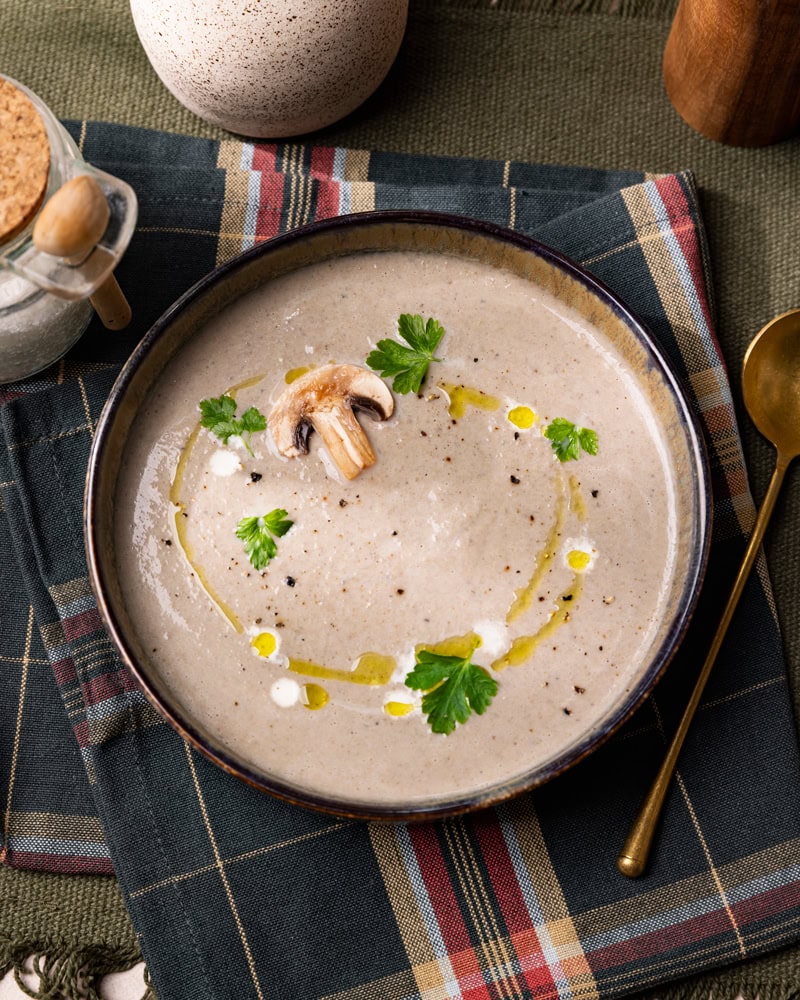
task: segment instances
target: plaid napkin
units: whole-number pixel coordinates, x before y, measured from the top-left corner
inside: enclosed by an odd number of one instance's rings
[[[140,225],[118,274],[134,305],[135,327],[121,337],[93,326],[68,359],[41,377],[3,390],[0,481],[4,614],[0,630],[3,699],[0,714],[0,765],[5,786],[4,849],[9,862],[58,870],[106,871],[113,861],[159,997],[391,1000],[611,997],[775,949],[800,937],[800,771],[780,640],[763,560],[753,574],[685,748],[648,875],[635,882],[616,872],[615,856],[677,720],[739,561],[753,514],[726,375],[713,333],[702,232],[692,178],[411,156],[298,146],[204,141],[97,124],[74,127],[87,159],[133,183],[141,200]],[[365,823],[326,817],[280,803],[237,782],[192,750],[155,714],[110,649],[88,586],[81,534],[83,476],[96,419],[121,361],[154,318],[197,277],[257,241],[316,218],[366,208],[428,208],[468,214],[521,229],[577,259],[626,299],[667,350],[697,403],[710,448],[716,516],[708,580],[690,635],[655,693],[617,736],[584,762],[537,792],[467,817],[417,825]],[[49,665],[64,703],[57,706]]]

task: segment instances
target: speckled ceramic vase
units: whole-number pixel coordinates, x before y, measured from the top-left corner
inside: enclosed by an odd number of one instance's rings
[[[301,135],[333,123],[357,108],[380,84],[396,57],[406,25],[408,0],[131,0],[132,15],[141,43],[156,73],[176,98],[197,115],[232,132],[252,137],[273,138]]]

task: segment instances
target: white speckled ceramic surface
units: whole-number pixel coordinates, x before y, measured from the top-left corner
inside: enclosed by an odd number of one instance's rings
[[[139,37],[152,66],[168,89],[190,110],[210,122],[237,133],[253,137],[272,138],[302,134],[331,124],[354,110],[379,86],[396,57],[405,29],[408,0],[131,0],[132,15]]]

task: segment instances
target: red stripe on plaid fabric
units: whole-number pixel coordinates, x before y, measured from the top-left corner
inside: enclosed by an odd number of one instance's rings
[[[79,748],[86,748],[92,746],[91,734],[88,721],[85,719],[80,719],[73,724],[73,731],[75,735]]]
[[[473,826],[506,926],[511,933],[531,928],[530,917],[509,855],[501,828],[494,814],[487,812],[477,816],[473,822]]]
[[[67,641],[74,641],[94,632],[103,630],[101,618],[97,609],[89,609],[76,615],[62,619],[62,624]]]
[[[264,171],[275,172],[276,168],[277,150],[277,144],[270,144],[258,143],[253,146],[251,169],[257,171]]]
[[[15,868],[22,869],[43,871],[59,874],[99,874],[114,875],[114,869],[110,859],[33,852],[9,851],[5,862]]]
[[[558,996],[558,989],[535,929],[531,924],[530,916],[499,823],[493,814],[488,812],[479,815],[474,821],[473,825],[490,878],[491,883],[518,959],[521,972],[526,984],[537,997]]]
[[[82,688],[86,705],[94,705],[123,693],[138,689],[136,682],[131,674],[126,670],[118,670],[114,672],[104,674],[83,683]]]
[[[317,184],[315,219],[319,220],[333,217],[339,214],[340,202],[341,194],[339,182],[331,180],[319,180]]]
[[[448,957],[457,981],[461,1000],[497,1000],[497,996],[504,996],[503,991],[493,990],[484,982],[480,964],[474,950],[471,948],[464,951],[451,954]]]
[[[435,827],[429,824],[422,824],[418,826],[412,825],[409,829],[409,835],[426,888],[448,953],[455,953],[470,947],[469,933],[460,912],[437,836]]]
[[[740,927],[747,927],[785,912],[793,910],[800,906],[800,881],[795,881],[777,886],[743,900],[730,904],[735,919]]]
[[[280,173],[266,172],[266,168],[261,178],[260,191],[260,204],[256,215],[255,241],[260,242],[273,237],[280,232],[284,195],[286,175]]]
[[[52,664],[52,668],[56,682],[60,686],[62,686],[73,683],[77,680],[77,673],[74,661],[71,657],[67,657]]]
[[[430,824],[409,827],[409,836],[442,939],[454,974],[457,980],[462,1000],[496,1000],[484,981],[479,962],[471,943],[468,931],[459,907],[439,843],[435,827]]]
[[[530,929],[513,933],[510,938],[517,955],[522,975],[533,996],[540,1000],[548,1000],[561,996],[555,983],[549,966],[541,950],[538,936],[534,928]]]
[[[731,415],[729,407],[725,404],[704,408],[702,415],[708,429],[712,435],[717,435],[721,433],[728,433],[731,428]]]
[[[19,390],[12,390],[0,388],[0,406],[22,397],[25,393]]]
[[[310,162],[310,173],[312,177],[321,180],[328,180],[332,179],[334,164],[335,152],[335,148],[331,147],[319,147],[312,147]]]
[[[713,331],[713,325],[707,295],[700,248],[696,228],[691,216],[689,204],[677,176],[655,178],[655,184],[667,211],[670,224],[690,273],[705,320],[718,349],[717,353],[723,358]]]
[[[596,973],[621,966],[639,962],[644,959],[669,953],[684,947],[697,947],[698,942],[720,937],[732,937],[730,916],[723,908],[684,921],[620,941],[598,949],[586,952],[592,971]]]

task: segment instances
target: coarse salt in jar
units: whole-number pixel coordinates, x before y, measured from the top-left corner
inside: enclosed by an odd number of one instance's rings
[[[9,271],[0,271],[0,384],[31,376],[62,357],[79,338],[86,328],[94,311],[88,299],[67,300],[48,293]]]
[[[68,133],[37,96],[14,80],[0,75],[0,384],[29,377],[62,357],[84,332],[93,314],[93,304],[107,327],[120,329],[131,315],[112,273],[128,244],[135,225],[137,210],[135,194],[127,184],[86,164]],[[86,218],[94,220],[96,232],[82,242],[71,237],[86,231]],[[80,196],[87,187],[95,197],[94,206],[72,196],[77,187]],[[109,293],[118,309],[108,309]]]

